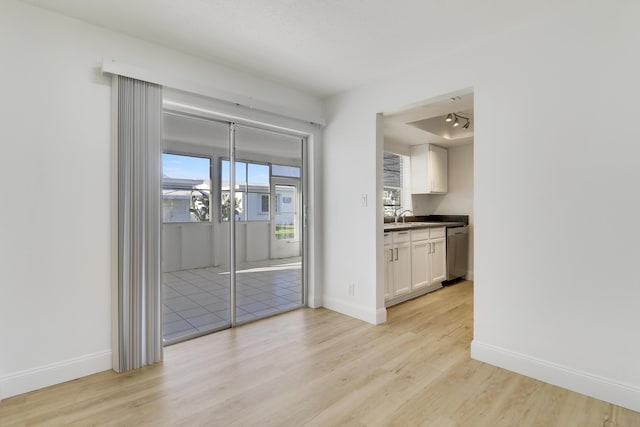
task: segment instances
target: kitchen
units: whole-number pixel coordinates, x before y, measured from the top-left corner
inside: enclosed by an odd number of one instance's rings
[[[439,289],[444,285],[454,284],[461,279],[473,280],[473,129],[473,92],[467,92],[444,96],[427,104],[384,115],[384,143],[383,168],[384,196],[384,298],[386,308]]]

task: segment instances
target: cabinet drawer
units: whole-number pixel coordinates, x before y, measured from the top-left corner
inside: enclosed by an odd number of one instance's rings
[[[428,240],[429,238],[429,229],[421,229],[417,230],[411,230],[411,241],[413,242],[423,240]]]
[[[410,233],[407,229],[407,231],[402,231],[394,232],[392,233],[393,237],[393,243],[401,243],[410,242]]]
[[[384,235],[384,245],[388,245],[392,244],[392,233],[388,232],[385,232]]]
[[[430,231],[430,239],[444,237],[446,236],[446,228],[444,227],[439,227],[437,228],[432,228],[428,231]]]

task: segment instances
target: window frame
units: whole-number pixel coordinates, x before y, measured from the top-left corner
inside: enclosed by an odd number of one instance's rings
[[[238,189],[234,192],[237,196],[238,193],[244,194],[242,199],[244,218],[235,221],[245,223],[271,222],[271,212],[264,212],[262,209],[262,196],[260,199],[260,204],[258,214],[267,216],[266,218],[254,219],[249,219],[246,212],[249,202],[249,194],[253,194],[268,195],[270,203],[271,193],[271,185],[273,176],[271,167],[272,163],[268,162],[263,162],[244,159],[236,159],[235,164],[241,163],[245,164],[245,180],[247,188],[243,191]],[[249,191],[249,164],[264,166],[268,167],[268,185],[266,191]],[[228,223],[231,218],[224,219],[222,196],[225,193],[230,193],[230,190],[223,190],[222,186],[223,182],[222,172],[223,168],[222,165],[225,161],[229,163],[229,173],[231,173],[231,162],[229,157],[223,156],[219,156],[219,183],[218,187],[219,223]]]

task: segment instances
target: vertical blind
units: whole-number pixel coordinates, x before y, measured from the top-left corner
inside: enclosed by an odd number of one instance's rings
[[[394,187],[398,188],[402,187],[402,160],[400,156],[389,152],[383,152],[383,182],[385,187]]]
[[[162,93],[161,86],[125,77],[119,75],[117,96],[118,162],[118,323],[118,372],[126,371],[162,360],[161,295],[161,254],[160,250],[161,214],[161,135]]]
[[[403,160],[401,156],[388,152],[384,152],[383,163],[383,196],[384,216],[389,217],[394,216],[397,210],[401,208],[403,200],[403,193],[402,189],[403,185]]]

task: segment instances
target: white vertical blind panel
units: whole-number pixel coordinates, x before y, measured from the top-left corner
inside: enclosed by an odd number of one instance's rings
[[[160,86],[120,76],[118,82],[118,229],[119,236],[118,325],[120,371],[126,371],[162,360],[160,243],[161,229],[161,137],[162,91]]]

